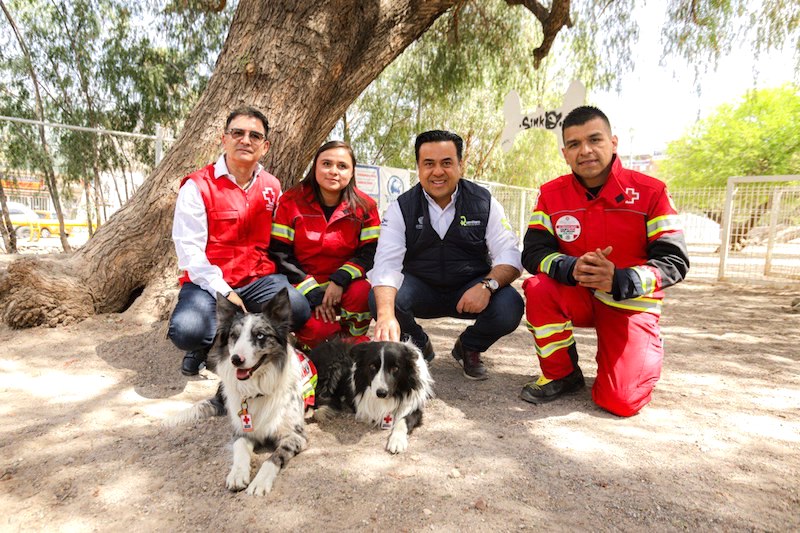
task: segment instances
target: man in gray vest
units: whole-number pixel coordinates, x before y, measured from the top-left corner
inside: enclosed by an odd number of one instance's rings
[[[518,328],[524,308],[523,297],[509,284],[520,276],[522,266],[518,240],[505,218],[501,204],[483,187],[462,179],[463,140],[453,132],[434,130],[419,134],[415,146],[419,183],[391,204],[383,217],[374,266],[367,276],[374,287],[370,297],[371,310],[376,322],[373,339],[397,341],[406,335],[421,349],[428,362],[435,356],[430,339],[414,318],[456,317],[476,320],[457,339],[452,350],[453,357],[462,364],[466,378],[481,380],[488,378],[481,356],[495,341]]]

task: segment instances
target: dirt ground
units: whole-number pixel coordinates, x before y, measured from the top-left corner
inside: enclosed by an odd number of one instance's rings
[[[211,394],[217,384],[212,373],[189,379],[179,373],[181,354],[164,338],[165,323],[141,325],[121,315],[103,315],[66,328],[13,331],[0,326],[0,530],[93,531],[384,531],[649,530],[797,531],[800,525],[800,315],[789,311],[799,291],[711,284],[691,280],[670,290],[662,322],[667,351],[663,373],[651,403],[637,416],[622,420],[593,406],[589,390],[539,408],[518,400],[519,389],[538,369],[525,326],[500,341],[484,356],[492,377],[485,382],[467,382],[448,353],[465,321],[447,320],[425,321],[438,355],[431,365],[437,394],[404,454],[393,456],[384,451],[387,434],[342,416],[326,424],[308,423],[309,445],[279,476],[272,493],[262,498],[227,491],[224,483],[231,461],[229,420],[219,417],[194,426],[163,430],[161,419]],[[595,373],[593,332],[577,330],[582,367],[591,386]]]

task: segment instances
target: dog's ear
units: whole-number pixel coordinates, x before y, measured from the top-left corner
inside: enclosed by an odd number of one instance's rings
[[[284,287],[272,298],[263,304],[262,308],[262,312],[264,315],[269,317],[274,321],[281,323],[291,323],[291,307],[288,289]]]
[[[407,341],[401,343],[403,347],[405,357],[410,361],[416,361],[422,354],[422,350],[415,345],[409,338]]]
[[[363,342],[351,346],[349,350],[349,355],[354,362],[358,361],[363,358],[373,350],[375,346],[375,342]]]
[[[218,327],[225,330],[227,326],[229,326],[236,314],[242,312],[241,308],[231,302],[221,293],[217,292],[216,305]]]

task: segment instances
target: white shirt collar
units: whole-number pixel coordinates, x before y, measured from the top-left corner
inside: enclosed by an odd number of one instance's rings
[[[423,189],[423,193],[426,199],[430,206],[434,206],[438,209],[444,211],[453,206],[459,193],[459,184],[457,184],[456,188],[452,194],[449,203],[443,208],[439,207],[438,203]]]
[[[215,178],[225,176],[234,183],[236,183],[236,179],[229,171],[225,159],[225,154],[222,154],[214,164],[214,174]],[[263,170],[263,166],[258,162],[254,171],[253,176],[254,177]],[[248,184],[252,182],[252,177]]]

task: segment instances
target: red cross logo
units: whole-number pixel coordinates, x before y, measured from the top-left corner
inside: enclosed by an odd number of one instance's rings
[[[262,190],[262,195],[266,203],[268,208],[270,208],[274,205],[275,201],[275,193],[273,189],[269,187],[265,187],[263,191]]]
[[[245,425],[249,425],[251,420],[249,416],[250,415],[244,415],[242,418],[242,420]]]
[[[391,423],[392,419],[392,416],[390,415],[386,415],[383,420],[385,424],[387,424]]]
[[[626,188],[625,193],[631,198],[624,203],[629,204],[634,204],[636,200],[638,200],[640,197],[639,193],[633,188]]]

